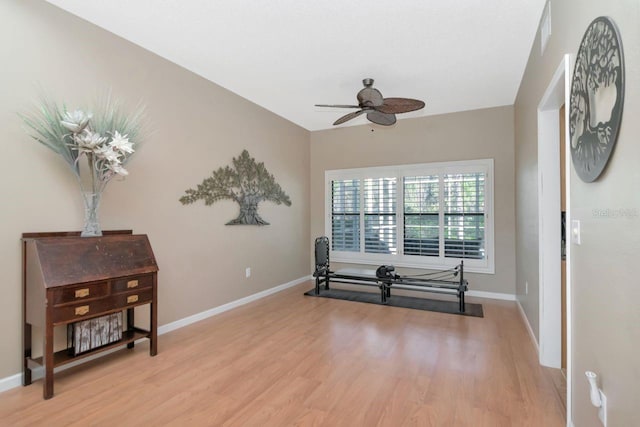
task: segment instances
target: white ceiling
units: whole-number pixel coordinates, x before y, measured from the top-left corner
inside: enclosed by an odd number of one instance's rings
[[[47,0],[58,6],[165,58],[309,130],[327,129],[341,115],[351,111],[314,107],[315,103],[352,104],[365,76],[375,78],[375,86],[386,97],[407,97],[425,100],[425,110],[400,115],[398,119],[513,104],[532,45],[545,0],[268,0]],[[368,123],[362,115],[348,124]]]

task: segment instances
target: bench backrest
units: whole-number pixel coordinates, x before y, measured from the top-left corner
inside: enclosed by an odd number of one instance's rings
[[[315,270],[317,271],[324,268],[329,269],[329,240],[327,236],[322,236],[315,239]]]

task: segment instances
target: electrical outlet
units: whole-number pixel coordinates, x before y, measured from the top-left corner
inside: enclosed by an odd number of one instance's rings
[[[528,295],[528,281],[526,281],[525,284],[525,295]]]
[[[249,267],[248,266],[245,270],[246,279],[247,277],[248,279],[251,275],[251,268]]]
[[[608,426],[607,425],[607,399],[604,393],[600,389],[601,404],[600,408],[598,410],[598,416],[604,427]]]

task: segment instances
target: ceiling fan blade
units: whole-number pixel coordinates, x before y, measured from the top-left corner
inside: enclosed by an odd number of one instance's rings
[[[396,114],[409,112],[418,110],[424,108],[425,104],[424,102],[419,100],[406,98],[385,98],[382,105],[374,107],[377,111],[388,114]]]
[[[334,125],[339,125],[359,116],[368,110],[360,110],[345,115],[341,117],[332,124]]]
[[[382,95],[378,90],[371,87],[366,87],[359,91],[357,95],[358,102],[361,107],[377,107],[383,105],[384,99]]]
[[[389,126],[396,123],[396,116],[393,114],[389,114],[374,110],[367,113],[367,119],[374,123],[385,126]]]
[[[360,106],[358,105],[349,105],[331,104],[315,104],[316,107],[325,107],[344,108],[360,108]]]

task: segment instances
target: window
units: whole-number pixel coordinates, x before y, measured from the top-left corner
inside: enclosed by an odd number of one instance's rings
[[[408,255],[427,256],[439,256],[440,238],[440,220],[439,179],[437,175],[427,175],[425,176],[418,176],[404,177],[404,253]]]
[[[444,228],[445,240],[444,245],[445,257],[482,259],[484,255],[485,214],[484,207],[484,195],[485,173],[477,172],[478,173],[454,174],[445,174],[443,179],[444,185],[444,209],[445,221]]]
[[[331,246],[334,251],[343,251],[360,252],[360,209],[359,184],[358,180],[336,180],[332,182],[332,219],[331,217],[332,231]]]
[[[471,161],[327,171],[325,175],[327,192],[327,234],[331,241],[332,259],[341,262],[376,264],[388,263],[400,266],[424,268],[445,268],[458,264],[461,259],[465,259],[465,270],[489,273],[494,272],[492,200],[493,159]]]
[[[393,254],[397,253],[396,234],[396,178],[366,178],[364,181],[364,197],[365,207],[364,211],[365,235],[365,252],[370,253]]]

